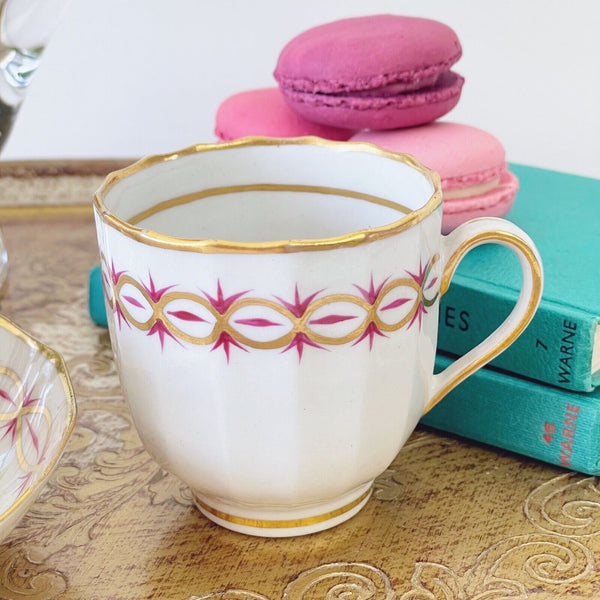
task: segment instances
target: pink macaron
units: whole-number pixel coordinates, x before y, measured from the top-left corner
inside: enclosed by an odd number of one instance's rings
[[[295,111],[307,119],[327,125],[349,129],[389,129],[413,126],[430,122],[450,111],[458,103],[464,79],[449,69],[461,57],[461,46],[455,32],[449,27],[436,21],[420,18],[391,15],[377,15],[340,20],[313,28],[292,39],[281,52],[274,75],[287,102]]]
[[[444,198],[442,232],[447,233],[466,221],[476,217],[506,215],[512,206],[518,189],[518,180],[515,175],[508,171],[503,146],[494,136],[478,128],[449,122],[437,122],[418,127],[391,131],[363,131],[352,137],[350,141],[365,141],[394,152],[411,154],[426,166],[439,173]]]
[[[215,134],[222,142],[248,136],[262,136],[283,138],[305,136],[317,136],[325,139],[347,141],[356,130],[347,130],[320,124],[305,119],[290,108],[284,100],[279,89],[275,87],[245,91],[231,96],[219,106],[216,116]]]

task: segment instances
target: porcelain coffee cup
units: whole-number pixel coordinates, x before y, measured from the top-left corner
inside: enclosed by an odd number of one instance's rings
[[[307,534],[336,525],[356,514],[368,500],[374,479],[388,467],[423,415],[453,387],[508,346],[532,319],[542,292],[542,267],[530,237],[508,221],[492,218],[473,220],[446,236],[441,236],[442,200],[438,176],[411,157],[387,152],[369,144],[334,142],[313,138],[285,139],[249,138],[229,143],[197,146],[172,154],[146,158],[107,177],[94,202],[111,338],[123,390],[144,446],[157,462],[190,486],[198,508],[212,521],[239,532],[267,536]],[[433,375],[440,301],[462,256],[482,243],[499,243],[514,250],[524,271],[521,294],[510,316],[492,335],[441,373]]]

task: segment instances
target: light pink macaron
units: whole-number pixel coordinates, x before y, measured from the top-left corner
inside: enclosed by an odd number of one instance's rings
[[[347,130],[320,124],[307,120],[291,109],[286,103],[277,87],[272,87],[241,92],[231,96],[222,102],[218,109],[216,116],[215,134],[222,142],[248,136],[263,136],[284,138],[306,136],[317,136],[327,139],[345,141],[354,134],[356,130]]]
[[[501,217],[508,213],[513,204],[518,187],[518,178],[508,170],[503,146],[492,134],[471,126],[446,122],[437,122],[422,126],[392,131],[363,131],[352,137],[350,141],[365,141],[394,152],[412,154],[422,163],[440,175],[444,201],[442,231],[447,233],[466,221],[476,217],[489,216]]]
[[[350,129],[388,129],[413,126],[433,121],[450,111],[458,103],[464,79],[449,69],[461,57],[462,49],[455,32],[444,24],[430,19],[392,15],[375,15],[341,20],[313,28],[292,39],[281,51],[274,75],[288,104],[304,118],[323,124]]]

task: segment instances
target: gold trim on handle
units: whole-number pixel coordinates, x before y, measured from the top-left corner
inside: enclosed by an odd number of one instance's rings
[[[94,209],[104,223],[128,237],[144,244],[161,248],[203,253],[241,253],[245,254],[282,253],[325,250],[358,245],[368,243],[394,235],[411,227],[420,222],[440,207],[442,200],[440,181],[438,174],[428,169],[410,155],[393,153],[366,142],[336,142],[315,137],[283,138],[250,137],[225,143],[196,145],[171,154],[150,156],[109,175],[94,196]],[[119,218],[106,207],[104,200],[112,188],[124,179],[155,165],[203,152],[215,152],[251,146],[290,146],[310,145],[329,148],[341,152],[361,152],[399,162],[409,166],[423,175],[432,185],[433,193],[423,206],[386,225],[356,231],[340,236],[317,239],[277,240],[269,242],[240,242],[212,239],[189,239],[166,235],[138,227],[132,221]],[[379,203],[403,212],[406,207],[388,200],[370,196]],[[165,201],[169,209],[169,202],[179,202],[183,197]],[[145,211],[133,217],[139,222],[140,215],[145,215]],[[156,207],[151,207],[150,212],[154,211]],[[344,195],[349,194],[343,189]]]
[[[249,527],[265,529],[296,528],[304,527],[313,525],[327,521],[343,515],[359,505],[369,497],[373,488],[371,487],[353,501],[335,510],[315,516],[297,519],[281,520],[270,520],[254,519],[237,516],[230,514],[212,507],[201,500],[197,495],[193,493],[194,501],[200,509],[221,520],[238,525]]]
[[[477,370],[492,360],[512,344],[519,336],[527,326],[533,317],[542,294],[542,273],[541,266],[534,252],[523,239],[512,233],[497,230],[479,233],[464,242],[457,248],[448,261],[442,276],[440,288],[440,294],[445,294],[449,287],[451,279],[460,261],[469,250],[478,245],[490,242],[505,242],[522,252],[531,268],[532,274],[532,292],[525,313],[517,324],[505,338],[496,346],[467,365],[443,386],[431,399],[425,408],[424,414],[430,410],[446,395],[456,386]]]

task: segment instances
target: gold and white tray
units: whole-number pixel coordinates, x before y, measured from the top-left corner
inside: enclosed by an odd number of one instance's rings
[[[194,597],[222,600],[459,600],[515,598],[538,600],[600,598],[600,486],[597,479],[423,429],[417,431],[386,473],[377,480],[373,498],[357,516],[331,530],[300,538],[258,539],[227,531],[209,522],[194,506],[188,489],[166,473],[144,452],[120,391],[107,331],[92,324],[87,311],[87,281],[90,268],[99,261],[91,209],[91,195],[115,163],[0,163],[0,223],[10,259],[9,283],[0,301],[0,311],[64,357],[77,398],[80,415],[61,459],[36,500],[0,547],[0,598],[121,599],[187,600]]]

